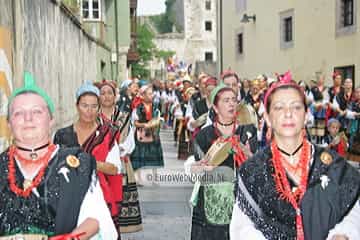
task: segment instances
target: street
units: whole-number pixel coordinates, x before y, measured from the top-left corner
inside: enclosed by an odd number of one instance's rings
[[[173,181],[165,183],[159,182],[151,183],[146,181],[143,187],[138,188],[142,214],[143,226],[143,230],[137,233],[123,234],[121,236],[123,240],[169,240],[167,239],[177,240],[190,239],[191,215],[191,209],[189,204],[189,200],[192,189],[191,185]],[[177,159],[176,147],[174,145],[172,129],[162,129],[160,134],[164,155],[165,168],[158,170],[157,174],[161,175],[170,173],[174,175],[184,174],[184,169],[183,165],[184,161]],[[151,176],[151,170],[145,170],[142,176]]]

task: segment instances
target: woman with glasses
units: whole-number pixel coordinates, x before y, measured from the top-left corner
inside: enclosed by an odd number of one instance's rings
[[[204,181],[198,181],[194,186],[192,197],[193,210],[191,232],[191,239],[194,240],[215,240],[220,239],[224,240],[229,239],[229,226],[234,200],[234,187],[235,169],[241,165],[247,159],[248,155],[255,152],[257,148],[257,141],[256,128],[253,124],[245,125],[237,125],[236,116],[237,97],[235,91],[222,83],[212,90],[210,100],[213,106],[215,118],[213,124],[203,128],[196,136],[194,143],[194,153],[195,161],[190,168],[195,172],[205,171],[201,179]],[[221,150],[225,156],[221,161],[214,160],[218,154],[212,155],[208,153],[212,152],[216,152],[218,149],[208,150],[212,147],[225,142],[223,149],[227,149],[226,145],[230,145],[228,150]]]
[[[108,205],[116,227],[119,232],[119,216],[120,212],[119,205],[122,199],[122,189],[121,164],[118,142],[117,141],[119,132],[112,125],[98,117],[99,103],[99,98],[100,94],[98,89],[92,83],[86,82],[76,91],[76,107],[79,117],[77,121],[73,124],[57,131],[54,138],[54,143],[58,144],[62,146],[71,147],[81,146],[82,150],[94,156],[96,160],[97,175],[102,189],[104,198]]]
[[[46,239],[55,235],[57,239],[100,239],[98,238],[113,240],[117,239],[117,234],[107,207],[103,197],[99,182],[95,177],[95,159],[90,155],[85,153],[79,148],[68,148],[54,144],[50,138],[51,129],[54,123],[55,106],[49,95],[43,89],[36,85],[35,80],[29,72],[24,73],[24,86],[15,89],[9,99],[8,112],[8,122],[14,138],[13,144],[0,155],[0,235],[0,239]]]

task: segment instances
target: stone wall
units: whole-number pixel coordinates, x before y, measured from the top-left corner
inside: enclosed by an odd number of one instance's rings
[[[12,1],[6,0],[0,0],[0,65],[0,152],[6,149],[6,148],[10,143],[10,138],[11,134],[7,124],[7,112],[8,98],[12,89],[13,69],[13,30],[12,5]]]
[[[0,0],[0,7],[1,5],[0,12],[0,26],[5,27],[11,28],[11,30],[13,26],[12,9],[12,1],[8,0]]]
[[[70,123],[75,120],[75,92],[84,80],[95,80],[97,75],[96,54],[96,48],[102,47],[95,42],[93,38],[86,34],[77,20],[62,7],[59,1],[41,0],[19,0],[15,1],[9,0],[0,0],[0,27],[7,27],[13,32],[13,62],[12,67],[14,74],[12,82],[15,87],[22,85],[22,74],[25,70],[31,72],[36,79],[38,84],[46,90],[52,98],[56,106],[56,128],[61,127]]]

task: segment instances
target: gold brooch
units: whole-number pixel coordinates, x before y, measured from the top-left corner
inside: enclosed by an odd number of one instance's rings
[[[329,165],[333,162],[333,158],[332,158],[331,154],[325,151],[321,154],[320,159],[325,165]]]
[[[67,155],[66,162],[70,167],[75,168],[79,167],[80,163],[80,160],[76,157],[73,155],[69,155],[68,157]]]

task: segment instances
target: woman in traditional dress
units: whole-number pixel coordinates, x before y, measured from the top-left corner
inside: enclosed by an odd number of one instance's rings
[[[234,90],[224,85],[219,85],[212,91],[211,100],[216,116],[213,124],[202,129],[195,138],[194,146],[195,160],[191,168],[195,170],[207,170],[208,172],[203,179],[209,179],[216,175],[221,176],[223,181],[214,179],[220,183],[225,184],[227,199],[234,196],[234,187],[228,187],[230,183],[234,180],[234,168],[240,166],[246,159],[244,152],[255,152],[257,147],[257,142],[256,127],[252,125],[237,126],[235,119],[237,101],[237,97]],[[192,240],[229,239],[229,222],[233,205],[231,200],[224,202],[208,198],[206,192],[208,192],[208,183],[204,182],[199,188],[198,182],[195,186],[193,194],[197,200],[194,204],[192,220],[191,235]],[[218,165],[222,168],[217,168],[209,162],[215,159],[206,159],[204,156],[208,151],[214,141],[229,142],[232,149],[232,153],[228,155],[224,161]],[[214,211],[220,211],[226,213],[222,217],[216,214],[215,218],[224,221],[214,223],[212,217],[208,213],[212,211],[206,206],[210,206]]]
[[[53,144],[50,138],[51,128],[55,121],[53,117],[55,109],[53,102],[43,89],[39,88],[30,74],[25,72],[24,86],[14,91],[9,99],[8,118],[14,139],[14,144],[7,150],[0,155],[0,236],[8,236],[8,239],[45,239],[45,236],[34,237],[34,234],[47,235],[47,236],[64,235],[58,239],[91,239],[98,239],[98,232],[103,239],[115,240],[117,235],[95,174],[95,159],[90,155],[85,153],[79,148],[66,148]],[[32,236],[25,236],[25,234],[33,234]],[[15,236],[7,235],[22,234]]]
[[[104,197],[108,205],[116,227],[119,233],[119,227],[120,203],[122,199],[122,186],[121,165],[119,150],[117,141],[119,132],[112,125],[98,117],[99,103],[99,98],[100,94],[98,89],[91,82],[86,82],[76,91],[76,107],[79,117],[77,121],[73,124],[57,131],[54,138],[54,142],[66,147],[81,147],[86,152],[95,157],[97,173]]]
[[[208,117],[211,121],[212,120],[214,115],[213,110],[209,111],[211,108],[210,95],[212,90],[216,87],[217,83],[217,82],[216,78],[210,76],[205,78],[204,85],[203,95],[204,97],[197,101],[192,109],[192,114],[189,120],[187,125],[189,130],[193,132],[193,136],[195,137],[200,130],[200,128],[206,124]],[[210,116],[208,116],[209,114],[210,112]]]
[[[346,158],[353,161],[357,161],[360,165],[360,86],[359,86],[355,88],[354,93],[354,97],[350,104],[350,105],[347,110],[347,114],[346,117],[348,118],[350,122],[348,130],[350,138],[349,144],[349,148],[347,152],[347,156]]]
[[[123,86],[119,104],[115,106],[115,96],[116,84],[111,81],[103,81],[96,84],[100,92],[100,115],[104,121],[110,121],[118,130],[120,135],[119,144],[120,152],[123,168],[123,201],[117,206],[122,209],[119,218],[120,232],[123,233],[135,232],[142,229],[140,206],[138,199],[138,192],[131,162],[129,156],[135,148],[134,133],[133,127],[130,120],[131,110],[131,99],[133,99],[137,92],[137,83],[129,80],[129,82]]]
[[[178,144],[178,160],[187,160],[188,156],[192,154],[191,141],[191,134],[187,127],[187,123],[188,119],[186,113],[187,108],[190,99],[187,98],[186,93],[187,89],[192,86],[192,81],[189,75],[185,75],[181,82],[179,82],[179,89],[175,92],[177,97],[177,102],[175,103],[174,114],[176,118],[175,131],[176,136],[176,140]]]
[[[346,154],[348,147],[348,140],[344,132],[340,131],[341,127],[341,124],[339,120],[335,118],[332,118],[328,120],[327,125],[327,133],[324,138],[325,146],[326,147],[337,152],[339,156],[344,157],[346,156]]]
[[[317,81],[314,79],[315,86],[311,87],[308,97],[309,102],[310,100],[310,108],[311,112],[314,117],[314,122],[313,126],[309,129],[310,131],[312,142],[316,144],[323,145],[324,143],[324,139],[326,131],[327,115],[328,109],[331,104],[328,93],[328,89],[325,85],[325,80],[324,75],[320,75]]]
[[[159,131],[160,122],[159,119],[159,112],[153,105],[152,99],[153,95],[152,88],[150,84],[146,84],[139,89],[140,97],[133,109],[132,119],[136,128],[135,133],[135,149],[132,153],[130,157],[133,167],[136,172],[135,174],[137,178],[138,184],[141,184],[141,178],[140,171],[137,171],[138,170],[143,167],[152,167],[154,172],[156,168],[164,166],[163,153],[160,140]]]
[[[333,102],[333,106],[335,109],[339,114],[337,117],[342,125],[343,128],[340,130],[349,130],[349,120],[347,117],[348,108],[350,107],[352,99],[353,99],[353,83],[352,79],[348,78],[347,77],[344,81],[343,86],[340,91],[335,97]]]
[[[325,239],[330,229],[334,227],[354,205],[359,196],[360,177],[358,172],[334,152],[312,145],[307,139],[304,133],[304,124],[306,120],[306,105],[304,93],[298,85],[288,79],[282,79],[272,85],[267,92],[264,101],[266,110],[265,119],[268,125],[272,129],[273,137],[268,147],[258,152],[246,161],[240,168],[238,173],[239,179],[236,203],[234,207],[230,230],[231,239],[240,239],[244,236],[249,239],[295,239],[299,240],[308,239]]]

